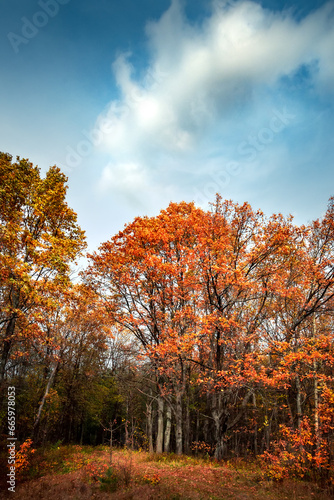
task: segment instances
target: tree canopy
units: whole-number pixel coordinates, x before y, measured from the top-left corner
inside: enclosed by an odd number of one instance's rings
[[[58,440],[95,443],[103,441],[108,431],[120,445],[145,447],[151,452],[208,453],[218,460],[233,456],[260,456],[271,477],[278,479],[287,475],[321,477],[330,482],[334,477],[334,392],[333,377],[334,355],[334,198],[330,199],[325,216],[306,225],[297,226],[291,217],[275,214],[269,217],[245,203],[241,205],[217,196],[206,210],[188,202],[172,203],[154,217],[137,217],[91,255],[79,283],[71,281],[71,267],[85,249],[85,238],[74,211],[66,203],[67,177],[54,165],[42,177],[39,169],[25,159],[14,162],[9,154],[0,153],[0,284],[1,392],[9,386],[18,386],[18,430],[20,439],[31,437],[38,443]],[[4,416],[1,422],[4,437],[6,421]]]

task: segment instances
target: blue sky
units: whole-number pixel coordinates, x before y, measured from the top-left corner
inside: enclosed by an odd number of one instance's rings
[[[86,230],[90,250],[94,249],[138,215],[153,215],[173,201],[192,200],[206,208],[217,192],[240,203],[246,200],[269,215],[274,212],[293,213],[296,223],[305,223],[322,215],[329,197],[334,194],[334,119],[334,2],[273,1],[251,2],[244,1],[164,0],[94,0],[2,0],[0,22],[1,43],[0,104],[0,150],[29,159],[44,171],[51,165],[58,164],[69,177],[68,203],[77,211],[82,228]]]

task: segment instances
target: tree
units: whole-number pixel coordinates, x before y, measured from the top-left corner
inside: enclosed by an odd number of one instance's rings
[[[77,215],[66,203],[67,178],[56,166],[50,167],[46,174],[45,179],[41,177],[39,169],[27,160],[18,158],[16,163],[12,163],[12,156],[0,152],[0,241],[1,245],[0,256],[0,299],[1,305],[0,328],[1,343],[0,380],[3,380],[10,369],[15,370],[15,357],[25,355],[30,342],[37,334],[44,335],[38,328],[33,315],[37,308],[45,306],[56,288],[63,288],[68,285],[70,266],[85,247],[84,233],[77,224]]]
[[[57,384],[54,395],[62,401],[62,432],[67,431],[66,439],[70,440],[75,424],[83,429],[86,417],[102,410],[94,405],[96,398],[96,385],[100,383],[100,376],[106,372],[108,341],[110,334],[110,325],[102,309],[101,300],[88,288],[79,283],[66,290],[59,299],[58,308],[53,311],[41,311],[41,324],[47,328],[48,334],[44,349],[39,352],[45,367],[46,377],[43,386],[43,396],[40,401],[34,424],[34,441],[38,438],[40,421],[42,416],[45,403],[49,395],[50,390],[57,378]],[[47,420],[44,426],[44,435],[47,435]],[[91,406],[95,407],[92,412]],[[104,388],[100,390],[101,394]]]
[[[187,368],[193,347],[196,342],[196,302],[199,295],[199,285],[196,278],[195,265],[197,227],[203,222],[204,212],[193,205],[185,203],[171,204],[155,218],[137,218],[121,232],[100,247],[99,252],[91,256],[91,265],[86,274],[88,281],[98,289],[105,299],[107,308],[116,324],[123,330],[128,330],[138,339],[146,356],[148,356],[155,370],[160,395],[166,398],[173,410],[176,422],[176,445],[177,453],[182,453],[182,401],[187,385]],[[158,450],[162,449],[162,405],[160,400],[159,406],[160,422],[158,433]]]

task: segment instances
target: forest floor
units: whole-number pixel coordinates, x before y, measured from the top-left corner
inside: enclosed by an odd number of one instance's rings
[[[276,483],[265,479],[259,465],[244,462],[240,460],[218,463],[205,459],[184,456],[168,455],[150,455],[145,451],[113,450],[111,468],[109,451],[106,447],[56,446],[51,449],[37,452],[31,458],[30,465],[16,486],[15,494],[8,492],[5,483],[1,484],[0,498],[14,498],[28,500],[110,499],[121,500],[283,500],[328,500],[333,497],[312,483],[288,480]]]

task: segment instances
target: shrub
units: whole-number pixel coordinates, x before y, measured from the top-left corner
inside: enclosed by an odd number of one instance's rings
[[[119,478],[118,471],[113,468],[114,467],[109,467],[106,471],[104,475],[99,477],[98,479],[100,483],[100,487],[101,491],[109,492],[113,492],[117,491],[119,484]]]

